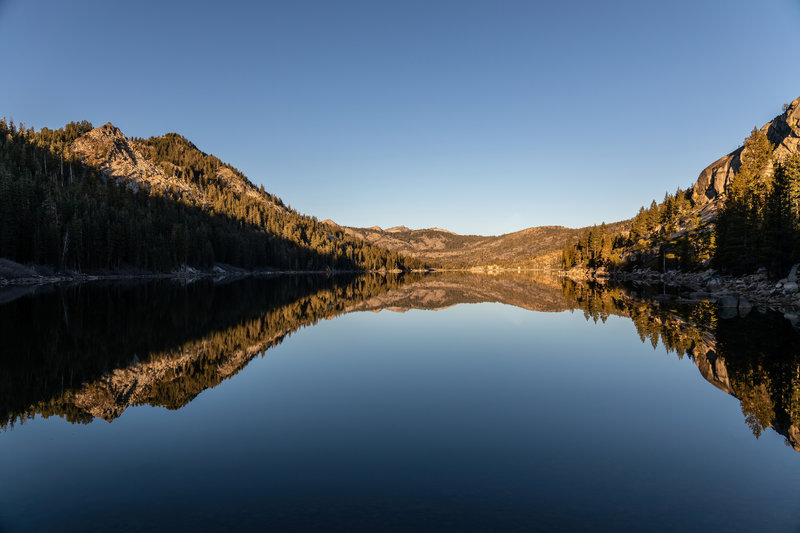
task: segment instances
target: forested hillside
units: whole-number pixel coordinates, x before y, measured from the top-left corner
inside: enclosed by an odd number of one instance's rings
[[[717,219],[715,264],[723,269],[735,273],[753,272],[756,268],[763,266],[774,272],[788,271],[789,267],[800,260],[800,153],[795,153],[782,160],[775,160],[773,156],[775,148],[763,131],[754,130],[745,143],[741,158],[741,165],[727,190],[725,199]]]
[[[754,128],[741,147],[713,163],[703,170],[692,188],[667,195],[660,204],[653,201],[649,208],[641,208],[628,230],[615,233],[596,227],[574,242],[568,243],[562,251],[562,268],[632,268],[637,266],[661,269],[695,270],[700,268],[713,267],[730,274],[745,274],[763,267],[774,274],[786,273],[791,265],[800,262],[800,98],[784,106],[783,113],[759,129]]]
[[[636,216],[627,224],[615,230],[603,224],[585,230],[579,238],[566,244],[562,251],[561,262],[563,268],[568,269],[575,267],[592,268],[629,268],[635,266],[691,270],[707,264],[713,253],[714,234],[713,227],[692,204],[689,191],[679,189],[674,193],[667,193],[661,203],[652,202],[648,208],[641,207]]]
[[[188,266],[210,268],[217,262],[250,269],[319,270],[328,268],[353,270],[406,269],[423,266],[419,261],[403,258],[397,253],[377,247],[287,208],[281,200],[256,187],[235,168],[204,152],[176,133],[132,142],[111,124],[95,129],[87,122],[71,123],[58,130],[28,128],[5,120],[0,121],[0,257],[21,263],[47,265],[60,269],[109,271],[130,268],[148,271],[170,271]]]

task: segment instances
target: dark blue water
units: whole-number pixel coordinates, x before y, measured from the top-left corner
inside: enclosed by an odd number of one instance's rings
[[[315,325],[297,330],[184,404],[165,407],[119,399],[126,406],[111,422],[83,413],[89,423],[70,423],[56,400],[62,392],[43,392],[38,404],[23,411],[34,419],[16,422],[0,435],[0,530],[27,531],[275,530],[280,531],[525,531],[538,530],[797,531],[800,526],[800,456],[775,429],[766,428],[757,440],[744,420],[739,399],[709,384],[689,357],[681,358],[662,344],[643,343],[630,318],[612,315],[604,321],[586,320],[582,309],[542,313],[497,302],[452,305],[444,309],[331,313]],[[95,376],[84,362],[90,385],[121,367],[112,365]],[[215,329],[231,336],[229,323]],[[248,343],[231,340],[231,351]],[[73,391],[85,386],[73,380]]]

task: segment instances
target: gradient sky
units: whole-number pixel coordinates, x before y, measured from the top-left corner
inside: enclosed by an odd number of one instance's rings
[[[652,199],[691,184],[706,165],[741,144],[751,129],[780,113],[782,104],[800,96],[800,0],[621,2],[452,1],[140,2],[0,0],[0,114],[39,129],[86,118],[97,126],[111,121],[129,136],[147,137],[173,131],[183,134],[204,151],[219,156],[301,212],[353,226],[443,227],[462,233],[501,234],[536,225],[580,226],[627,218]]]

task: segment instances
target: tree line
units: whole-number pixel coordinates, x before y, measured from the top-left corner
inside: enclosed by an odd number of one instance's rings
[[[566,243],[561,252],[561,267],[567,269],[578,266],[589,268],[629,268],[636,265],[689,269],[697,267],[710,257],[709,245],[713,240],[707,233],[697,212],[692,212],[691,191],[678,188],[675,193],[666,193],[663,201],[659,203],[652,201],[649,207],[642,206],[636,216],[616,231],[609,230],[605,223],[585,230],[577,240]]]
[[[727,190],[723,206],[718,215],[716,227],[717,238],[716,263],[722,269],[735,273],[749,272],[763,266],[776,273],[784,272],[794,263],[800,261],[800,154],[794,154],[782,161],[773,161],[773,147],[764,132],[755,129],[746,140],[740,157],[741,163]]]

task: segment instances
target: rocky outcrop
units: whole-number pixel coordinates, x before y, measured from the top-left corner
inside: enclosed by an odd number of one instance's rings
[[[712,201],[724,192],[740,165],[740,156],[742,147],[719,159],[704,169],[700,174],[695,184],[692,189],[692,201],[698,204],[704,204]]]
[[[115,126],[111,122],[90,131],[73,142],[71,149],[87,164],[99,168],[105,177],[136,191],[140,189],[158,191],[186,199],[201,200],[199,192],[185,181],[169,176],[160,168],[154,164]]]
[[[702,171],[692,189],[692,199],[694,203],[702,205],[716,200],[725,191],[741,164],[742,146],[714,162]],[[769,140],[775,147],[774,156],[775,160],[781,160],[788,155],[800,152],[800,97],[791,103],[783,113],[762,127],[761,131],[765,132]]]
[[[143,143],[130,140],[114,124],[108,123],[90,131],[73,142],[71,149],[85,163],[100,169],[106,179],[110,179],[135,191],[142,189],[149,191],[156,191],[193,204],[207,207],[206,196],[194,182],[177,176],[181,168],[167,162],[156,164],[149,157],[148,147]],[[242,175],[225,165],[220,165],[215,171],[214,177],[217,187],[234,193],[241,198],[248,197],[254,201],[266,203],[270,208],[286,211],[285,207],[265,198],[260,190]]]

